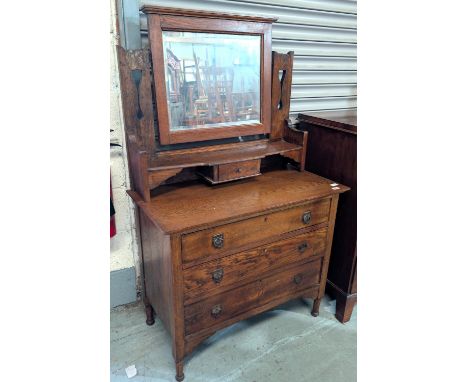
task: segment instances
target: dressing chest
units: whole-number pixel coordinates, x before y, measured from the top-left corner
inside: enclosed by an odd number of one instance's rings
[[[271,19],[166,8],[144,7],[148,22],[150,49],[135,51],[118,50],[128,156],[132,185],[128,192],[138,207],[143,267],[147,324],[153,324],[156,313],[170,334],[176,367],[176,381],[184,380],[183,360],[197,345],[220,329],[274,307],[291,299],[302,297],[314,299],[311,314],[316,317],[324,293],[339,195],[349,188],[304,170],[308,133],[294,129],[288,122],[293,53],[281,54],[271,51]]]

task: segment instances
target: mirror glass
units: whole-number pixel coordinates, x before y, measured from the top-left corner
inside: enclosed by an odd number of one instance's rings
[[[261,36],[173,31],[163,31],[163,43],[165,70],[165,78],[170,127],[171,131],[200,128],[226,127],[244,124],[260,123],[260,64]]]

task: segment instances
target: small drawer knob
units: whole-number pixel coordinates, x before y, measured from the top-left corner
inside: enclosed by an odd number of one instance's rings
[[[302,220],[304,224],[309,224],[311,220],[311,212],[309,211],[305,212],[304,212],[302,216]]]
[[[212,237],[212,243],[213,247],[218,249],[223,247],[224,241],[224,235],[222,232],[221,234],[217,234]]]
[[[303,243],[298,246],[298,251],[301,253],[305,252],[305,251],[308,247],[308,243],[306,242]]]
[[[300,274],[296,275],[295,274],[293,281],[294,279],[294,283],[296,284],[300,284],[302,282],[303,278],[304,277]]]
[[[216,283],[217,283],[221,282],[222,278],[223,278],[224,272],[222,268],[219,268],[212,272],[212,280]]]
[[[215,318],[219,317],[222,311],[222,308],[221,304],[218,304],[214,306],[211,311],[211,315]]]

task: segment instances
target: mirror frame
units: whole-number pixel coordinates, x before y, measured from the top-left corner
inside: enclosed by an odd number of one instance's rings
[[[184,10],[171,10],[170,14],[163,9],[143,6],[142,11],[148,14],[148,27],[149,39],[152,61],[159,135],[159,141],[161,145],[202,141],[209,140],[270,133],[271,127],[271,24],[274,19],[267,19],[245,16],[241,16]],[[256,35],[261,37],[260,93],[260,123],[248,123],[230,126],[194,128],[184,130],[172,131],[170,129],[166,89],[165,78],[165,72],[162,31],[204,32],[246,35]]]

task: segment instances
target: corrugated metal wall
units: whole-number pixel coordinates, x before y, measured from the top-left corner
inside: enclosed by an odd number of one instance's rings
[[[357,104],[356,89],[356,59],[357,55],[356,42],[356,1],[345,0],[185,0],[140,0],[140,6],[145,4],[253,15],[277,17],[278,21],[272,26],[273,50],[285,53],[292,50],[295,54],[291,106],[291,117],[295,117],[298,112],[345,109],[356,109]],[[140,14],[141,46],[148,46],[146,16]]]

